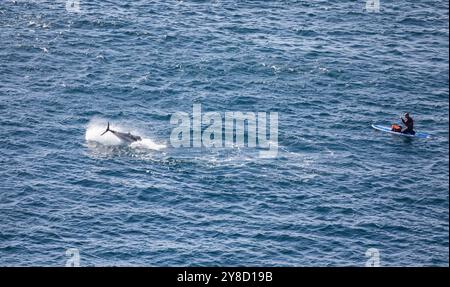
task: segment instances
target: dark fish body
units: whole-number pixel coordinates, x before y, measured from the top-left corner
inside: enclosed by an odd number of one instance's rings
[[[125,133],[112,130],[110,128],[109,121],[108,124],[106,131],[103,133],[101,134],[103,135],[108,131],[112,133],[122,141],[129,144],[135,142],[140,141],[143,139],[139,136],[136,136],[128,132],[129,133]]]

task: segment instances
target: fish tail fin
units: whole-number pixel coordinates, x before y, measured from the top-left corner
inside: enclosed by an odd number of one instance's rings
[[[110,125],[108,121],[107,128],[105,131],[106,132],[104,132],[100,135],[102,136],[109,131],[110,131]]]

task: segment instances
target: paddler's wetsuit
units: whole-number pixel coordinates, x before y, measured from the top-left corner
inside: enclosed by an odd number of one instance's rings
[[[415,135],[414,126],[414,122],[412,118],[410,117],[405,117],[405,119],[402,118],[402,121],[405,126],[402,130],[401,132],[407,134]]]

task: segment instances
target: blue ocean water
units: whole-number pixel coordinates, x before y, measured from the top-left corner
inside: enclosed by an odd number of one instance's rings
[[[449,83],[448,2],[435,0],[407,1],[380,0],[380,13],[365,12],[365,1],[172,1],[79,1],[79,11],[66,10],[66,1],[0,1],[0,266],[65,266],[67,248],[78,248],[81,266],[272,266],[365,266],[369,247],[378,249],[381,266],[449,266]],[[194,103],[200,103],[205,111],[279,112],[279,153],[275,159],[261,159],[250,149],[181,149],[170,147],[170,116],[177,111],[190,113]],[[141,135],[160,148],[135,148],[87,142],[89,128],[104,129],[106,122]],[[404,138],[375,131],[369,126],[373,123],[391,125],[406,110],[415,118],[416,129],[433,135],[430,140]]]

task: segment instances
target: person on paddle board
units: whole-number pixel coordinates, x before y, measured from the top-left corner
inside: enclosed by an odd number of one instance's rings
[[[403,117],[401,118],[402,122],[405,126],[406,127],[402,128],[401,133],[414,135],[415,134],[414,127],[414,122],[412,118],[413,117],[410,117],[409,113],[405,113],[404,115],[404,119]]]

